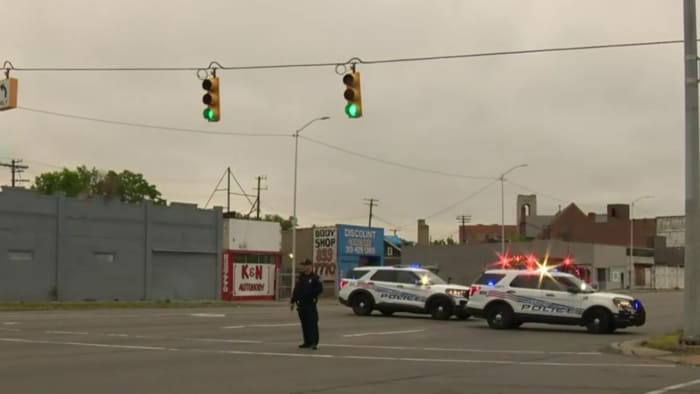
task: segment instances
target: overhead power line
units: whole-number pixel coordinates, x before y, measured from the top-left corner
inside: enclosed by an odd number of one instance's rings
[[[576,51],[615,48],[635,47],[683,44],[684,40],[661,40],[657,41],[649,41],[592,45],[545,48],[520,50],[500,51],[447,55],[366,60],[356,57],[343,62],[330,62],[308,63],[259,65],[224,66],[215,61],[211,62],[207,67],[195,67],[191,66],[181,67],[154,67],[132,66],[91,67],[87,66],[55,67],[16,67],[9,61],[4,61],[2,69],[28,72],[33,71],[53,71],[82,72],[86,71],[95,72],[139,72],[158,71],[162,72],[175,71],[196,71],[209,69],[226,70],[244,70],[269,69],[327,67],[341,66],[354,63],[361,64],[378,64],[433,61],[471,58],[497,56],[516,55],[553,52]]]
[[[68,114],[58,112],[22,107],[16,107],[19,109],[42,114],[86,121],[104,123],[137,128],[155,129],[163,131],[170,131],[210,135],[229,136],[260,137],[293,137],[293,134],[271,133],[249,133],[205,130],[181,128],[146,124],[131,122],[112,120]],[[348,154],[360,157],[385,164],[421,172],[451,177],[480,180],[490,180],[497,179],[496,177],[478,176],[450,173],[429,169],[422,168],[406,164],[391,161],[357,152],[300,135],[299,137],[313,143]]]
[[[479,180],[498,180],[498,178],[491,176],[479,176],[451,173],[435,170],[422,168],[407,164],[405,164],[383,159],[357,152],[304,136],[298,136],[301,138],[312,143],[317,144],[332,149],[348,154],[393,166],[409,169],[420,172],[451,177]]]
[[[69,114],[50,111],[18,106],[17,109],[54,116],[73,119],[109,124],[149,129],[180,132],[185,133],[190,133],[210,135],[231,136],[254,137],[290,137],[291,133],[284,134],[280,133],[256,133],[242,132],[220,131],[207,130],[183,128],[156,125],[105,119]]]

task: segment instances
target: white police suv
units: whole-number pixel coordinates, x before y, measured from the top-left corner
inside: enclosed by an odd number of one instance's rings
[[[516,328],[527,322],[585,326],[590,333],[611,333],[616,330],[632,326],[642,326],[645,322],[645,310],[640,301],[627,295],[602,292],[598,292],[576,277],[568,273],[533,270],[504,269],[485,271],[471,284],[467,312],[476,317],[485,318],[491,328],[500,329]]]
[[[374,309],[385,315],[390,315],[396,312],[407,312],[421,314],[430,314],[434,319],[446,320],[454,315],[463,320],[470,316],[465,310],[469,287],[449,284],[434,273],[426,269],[400,266],[366,266],[355,268],[348,272],[340,282],[339,300],[341,304],[352,308],[356,315],[370,315]]]

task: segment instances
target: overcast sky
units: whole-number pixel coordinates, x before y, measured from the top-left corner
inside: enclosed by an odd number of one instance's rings
[[[292,215],[294,130],[317,116],[332,116],[305,129],[302,136],[367,156],[429,170],[493,178],[515,165],[528,163],[510,175],[505,186],[506,223],[515,223],[515,195],[537,192],[540,214],[552,214],[572,201],[587,211],[604,212],[607,202],[624,203],[647,194],[655,197],[636,204],[635,217],[684,214],[684,136],[683,45],[672,45],[502,56],[437,61],[360,65],[364,118],[349,120],[344,114],[343,84],[333,67],[221,71],[222,121],[213,125],[202,119],[201,84],[194,71],[148,72],[88,72],[14,71],[11,76],[18,78],[20,107],[118,121],[225,132],[282,133],[287,137],[216,136],[121,126],[53,116],[19,109],[0,113],[0,160],[23,159],[30,166],[26,178],[55,169],[47,165],[74,167],[78,165],[140,172],[160,189],[167,200],[204,205],[228,165],[249,194],[254,192],[255,176],[266,175],[262,212]],[[10,60],[16,67],[205,67],[214,60],[224,66],[343,62],[353,57],[370,60],[619,43],[683,39],[682,1],[661,0],[538,0],[342,1],[318,0],[270,1],[37,0],[23,1],[0,0],[3,17],[0,61]],[[466,198],[493,181],[430,174],[375,161],[300,139],[299,151],[298,214],[300,225],[367,224],[368,208],[364,198],[379,198],[374,225],[400,229],[399,235],[415,241],[417,218],[427,218],[434,239],[457,233],[456,215],[471,215],[473,223],[500,223],[500,183],[495,183],[471,199]],[[241,196],[232,196],[232,210],[248,211],[251,205]],[[218,192],[210,205],[225,205],[225,193]],[[2,170],[0,184],[9,183],[9,171]]]

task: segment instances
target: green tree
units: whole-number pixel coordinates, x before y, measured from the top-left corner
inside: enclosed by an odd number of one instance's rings
[[[452,236],[447,237],[449,238],[437,240],[433,240],[432,243],[434,245],[455,245],[456,243]]]
[[[65,168],[61,171],[47,172],[36,177],[32,189],[40,193],[51,195],[58,192],[63,192],[69,197],[93,197],[116,198],[123,202],[134,203],[145,201],[151,201],[162,206],[167,202],[161,198],[161,194],[156,187],[145,180],[142,175],[125,170],[120,173],[111,170],[105,173],[94,168],[90,169],[83,165],[73,170]]]

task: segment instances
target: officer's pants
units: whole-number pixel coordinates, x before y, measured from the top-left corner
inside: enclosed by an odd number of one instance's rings
[[[314,303],[309,305],[299,305],[298,310],[299,318],[301,322],[304,340],[304,344],[311,345],[319,345],[318,312],[317,307]]]

